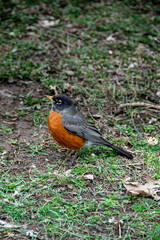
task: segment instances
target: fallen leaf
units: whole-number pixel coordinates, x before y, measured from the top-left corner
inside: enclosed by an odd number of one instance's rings
[[[153,136],[149,136],[147,139],[147,142],[151,145],[157,145],[158,143],[158,139]]]
[[[124,186],[127,190],[133,196],[139,196],[137,195],[144,196],[148,196],[153,197],[156,201],[160,200],[160,195],[159,197],[158,192],[160,192],[160,180],[153,179],[153,178],[148,175],[147,174],[146,179],[147,183],[146,184],[142,184],[138,182],[128,182],[124,183]]]

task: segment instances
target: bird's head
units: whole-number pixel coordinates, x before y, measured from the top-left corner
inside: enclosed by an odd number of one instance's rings
[[[71,98],[65,95],[62,94],[58,95],[57,95],[53,97],[49,96],[46,97],[48,98],[52,101],[52,105],[53,111],[58,112],[64,112],[65,110],[66,109],[73,106],[73,101],[70,99]]]

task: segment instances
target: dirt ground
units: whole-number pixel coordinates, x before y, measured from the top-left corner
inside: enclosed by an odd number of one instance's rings
[[[29,110],[25,109],[24,105],[24,101],[19,99],[19,95],[28,95],[32,92],[35,97],[44,97],[44,89],[41,87],[39,87],[39,83],[26,83],[24,82],[20,84],[9,84],[5,83],[1,84],[0,101],[1,114],[0,117],[0,123],[5,125],[9,128],[13,129],[12,134],[5,132],[6,133],[1,132],[1,145],[4,150],[3,157],[5,154],[6,160],[10,166],[10,171],[15,173],[20,172],[27,172],[33,165],[39,168],[43,168],[44,157],[38,155],[32,159],[30,153],[26,153],[25,148],[30,144],[36,145],[39,144],[45,144],[45,141],[49,136],[47,124],[40,125],[38,129],[34,126],[34,122],[30,115],[36,110],[29,108]],[[19,116],[20,109],[24,109],[24,116]],[[14,141],[18,140],[18,144],[11,144],[9,143]],[[48,157],[52,157],[52,152],[50,152]],[[36,136],[32,136],[35,131],[37,132]],[[0,167],[4,168],[7,166],[3,165]],[[46,111],[46,116],[50,113]],[[48,147],[48,141],[46,144]],[[9,116],[4,115],[8,114]],[[24,149],[24,151],[22,150],[19,149]],[[45,161],[49,161],[48,159]],[[44,109],[41,110],[44,111]]]

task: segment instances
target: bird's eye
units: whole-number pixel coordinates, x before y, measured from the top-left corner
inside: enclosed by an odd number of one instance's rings
[[[58,105],[60,105],[62,102],[60,99],[55,103]]]

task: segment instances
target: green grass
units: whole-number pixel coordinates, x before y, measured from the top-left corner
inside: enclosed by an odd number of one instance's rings
[[[159,32],[160,22],[158,1],[94,1],[47,1],[17,1],[13,0],[1,3],[0,43],[1,47],[0,59],[1,63],[0,72],[0,82],[3,94],[1,99],[2,109],[0,136],[1,140],[0,147],[1,170],[0,187],[0,220],[19,225],[19,228],[5,228],[0,225],[0,238],[4,239],[13,235],[13,239],[29,239],[26,235],[26,229],[33,230],[36,236],[43,239],[116,239],[131,240],[135,239],[152,240],[159,240],[160,236],[159,205],[153,198],[141,197],[132,197],[123,186],[124,180],[127,176],[144,184],[146,173],[156,179],[160,178],[159,144],[155,145],[150,145],[146,138],[153,136],[159,140],[160,128],[158,109],[139,107],[127,107],[119,109],[120,104],[131,102],[144,102],[159,105],[160,100],[157,94],[159,90]],[[51,105],[45,95],[54,95],[54,88],[60,93],[68,94],[76,101],[79,108],[89,120],[96,125],[106,138],[114,144],[133,152],[135,158],[131,161],[120,156],[113,150],[103,147],[81,148],[78,159],[74,166],[67,165],[70,161],[70,155],[66,155],[66,151],[53,142],[48,133],[47,120]],[[51,27],[42,26],[42,20],[54,21],[55,25]],[[86,174],[93,174],[93,180],[85,179]],[[11,94],[12,98],[6,97],[6,93]]]
[[[49,236],[56,236],[61,235],[63,239],[66,236],[82,236],[86,238],[90,236],[89,229],[92,228],[101,228],[106,231],[107,236],[114,237],[114,233],[112,229],[112,224],[109,224],[109,219],[113,217],[126,222],[129,228],[128,235],[132,235],[132,229],[133,227],[137,237],[141,237],[143,231],[144,235],[151,234],[151,231],[154,237],[158,234],[158,225],[157,223],[153,229],[152,227],[148,228],[147,223],[158,220],[159,212],[158,203],[151,199],[139,199],[128,196],[118,194],[118,192],[123,190],[122,184],[119,183],[119,187],[115,189],[114,193],[109,193],[101,191],[99,184],[92,184],[92,188],[95,188],[93,197],[89,199],[84,195],[88,193],[92,194],[88,184],[89,182],[81,179],[78,175],[81,175],[83,171],[90,170],[82,167],[78,172],[78,168],[71,172],[72,177],[65,177],[58,179],[49,171],[45,173],[34,169],[29,180],[26,174],[22,175],[11,176],[8,174],[3,174],[3,182],[1,179],[1,196],[3,196],[6,201],[1,201],[1,209],[0,211],[3,216],[5,212],[8,212],[7,218],[14,222],[17,221],[22,224],[27,221],[30,226],[35,224],[42,227],[45,223],[46,228],[45,233]],[[69,189],[74,191],[74,198],[69,197],[67,193]],[[128,214],[127,206],[129,203],[132,215]],[[106,236],[97,232],[97,237],[100,238]],[[41,200],[37,201],[38,195],[41,195]],[[104,184],[106,179],[103,180],[98,183]],[[122,233],[122,240],[124,236]]]

